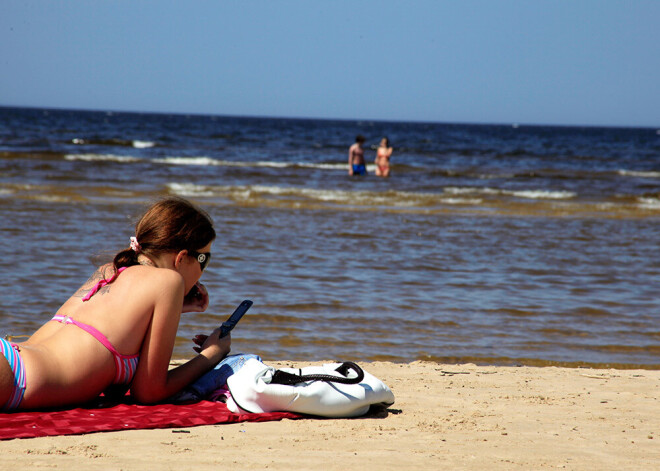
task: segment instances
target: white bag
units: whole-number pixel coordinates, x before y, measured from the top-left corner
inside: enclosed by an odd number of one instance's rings
[[[249,359],[240,370],[228,378],[227,383],[231,396],[227,402],[228,409],[235,413],[248,412],[254,413],[286,411],[328,417],[356,417],[367,413],[371,405],[388,406],[394,404],[394,396],[391,390],[380,380],[352,363],[338,363],[307,367],[300,369],[284,368],[277,370],[255,359]],[[277,382],[282,375],[297,384],[273,384],[273,376]],[[310,375],[321,375],[324,379],[304,379]],[[345,384],[335,381],[360,381],[354,384]],[[347,374],[351,368],[355,374]],[[363,372],[363,378],[358,378]],[[301,379],[305,381],[296,382]]]

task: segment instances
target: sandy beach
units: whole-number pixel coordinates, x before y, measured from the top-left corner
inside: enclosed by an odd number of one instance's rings
[[[265,469],[433,469],[498,470],[521,469],[628,470],[659,469],[660,463],[660,370],[575,369],[551,367],[503,367],[416,362],[409,364],[376,362],[360,364],[365,369],[383,380],[394,392],[397,402],[386,411],[355,419],[309,419],[207,426],[179,429],[139,430],[4,441],[0,443],[3,457],[0,469],[170,470]],[[270,362],[275,366],[308,366],[304,364]]]

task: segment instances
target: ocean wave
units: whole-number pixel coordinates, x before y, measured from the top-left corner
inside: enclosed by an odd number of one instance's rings
[[[154,147],[156,143],[152,141],[140,140],[131,140],[115,138],[106,139],[86,138],[73,138],[70,143],[77,145],[89,145],[123,147],[133,147],[139,149]]]
[[[527,190],[525,191],[505,191],[504,194],[523,198],[536,199],[570,199],[575,197],[577,193],[566,191],[557,191],[535,190]]]
[[[189,198],[202,198],[215,204],[271,208],[358,211],[389,211],[407,213],[443,214],[448,213],[502,215],[542,215],[550,217],[579,217],[634,218],[657,217],[660,213],[660,198],[650,195],[614,200],[562,200],[534,199],[522,202],[517,196],[504,195],[493,189],[484,189],[481,195],[461,189],[444,193],[429,193],[411,191],[379,190],[330,189],[272,185],[205,185],[183,180],[164,182],[167,192]],[[143,189],[128,192],[123,182],[108,182],[103,185],[45,185],[0,183],[0,197],[4,200],[79,201],[90,201],[114,199],[118,200],[140,198],[146,194]]]
[[[444,200],[443,198],[443,203],[447,204],[468,205],[477,205],[482,203],[483,201],[482,199],[474,198],[445,198]]]
[[[389,190],[383,191],[329,189],[264,185],[201,185],[190,183],[167,183],[169,191],[180,196],[220,198],[239,204],[259,205],[292,208],[336,208],[370,210],[420,211],[443,212],[451,209],[493,213],[493,211],[505,214],[531,214],[537,212],[561,216],[585,214],[610,214],[617,217],[628,215],[649,215],[649,210],[653,213],[660,209],[660,199],[652,197],[640,197],[627,202],[594,201],[565,201],[575,196],[569,192],[527,191],[507,191],[490,188],[477,189],[471,188],[446,188],[444,193],[431,193]],[[518,198],[528,198],[534,202],[522,204]],[[480,199],[479,195],[490,197]]]
[[[191,157],[177,156],[171,156],[155,158],[150,158],[112,154],[83,153],[77,154],[63,154],[64,159],[70,161],[135,163],[139,162],[169,165],[192,166],[236,167],[247,168],[296,168],[330,170],[337,170],[346,171],[347,165],[342,163],[323,163],[262,161],[244,162],[217,159],[206,156],[195,156]],[[35,154],[15,153],[4,153],[1,158],[26,158]],[[136,149],[150,147],[153,143],[145,141],[136,145]],[[53,156],[38,154],[38,157],[62,158],[62,154],[53,154]],[[375,167],[368,165],[368,169],[373,172]]]
[[[199,156],[201,157],[169,157],[153,159],[152,162],[165,164],[172,165],[186,165],[201,166],[218,165],[217,160],[207,157]]]
[[[399,191],[388,191],[384,192],[370,191],[353,191],[330,189],[322,189],[295,187],[283,187],[273,186],[254,185],[247,187],[242,187],[243,191],[247,191],[251,194],[266,196],[301,198],[329,203],[371,206],[375,205],[380,206],[406,207],[415,206],[427,206],[432,203],[439,204],[443,199],[441,195],[433,193],[422,193]]]
[[[137,157],[129,156],[124,156],[109,154],[67,154],[64,156],[65,160],[74,161],[85,161],[92,162],[96,161],[113,162],[125,163],[138,162],[142,161],[143,159]]]
[[[636,200],[638,200],[638,204],[641,208],[648,209],[659,210],[660,208],[660,198],[650,197],[641,197]]]
[[[293,207],[300,207],[321,205],[340,206],[358,208],[391,208],[395,209],[418,208],[431,208],[440,206],[475,205],[482,203],[482,199],[476,198],[448,197],[442,194],[400,191],[357,191],[333,189],[323,189],[296,187],[288,187],[261,185],[227,186],[220,186],[200,185],[189,183],[168,183],[167,187],[172,193],[182,196],[197,196],[225,198],[239,203],[266,204]]]
[[[153,159],[154,162],[171,165],[202,165],[228,167],[255,168],[310,168],[328,170],[346,170],[346,164],[324,163],[290,162],[262,161],[247,161],[243,162],[235,161],[221,160],[203,156],[197,157],[169,157]]]
[[[215,192],[210,189],[206,186],[202,185],[198,185],[190,183],[169,183],[165,186],[173,193],[179,196],[190,197],[209,197],[216,196]]]
[[[568,191],[533,190],[506,190],[486,187],[482,188],[470,187],[445,187],[444,192],[448,194],[457,195],[472,194],[514,196],[514,197],[530,199],[541,199],[562,200],[575,198],[578,194]]]
[[[293,165],[296,166],[306,168],[311,168],[327,170],[338,170],[347,171],[347,164],[339,163],[313,163],[315,164],[307,163],[297,163]],[[367,170],[373,172],[376,168],[370,165],[367,165]]]
[[[646,178],[660,178],[660,172],[656,171],[640,171],[626,170],[620,169],[617,173],[622,176],[626,176]]]

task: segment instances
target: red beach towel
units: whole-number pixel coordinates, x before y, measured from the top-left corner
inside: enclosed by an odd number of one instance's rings
[[[123,403],[107,407],[80,408],[65,410],[26,412],[0,413],[0,439],[27,438],[46,436],[83,434],[97,432],[137,429],[147,429],[197,426],[250,421],[265,421],[280,420],[284,418],[296,419],[302,416],[287,412],[237,414],[230,412],[223,402],[201,401],[190,404],[170,404],[142,405]]]

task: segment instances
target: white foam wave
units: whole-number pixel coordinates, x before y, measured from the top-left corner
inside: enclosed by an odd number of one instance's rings
[[[660,178],[660,172],[656,171],[641,171],[623,170],[619,170],[617,174],[624,176],[628,176],[646,178]]]
[[[526,191],[519,191],[505,192],[505,194],[510,194],[514,196],[519,197],[531,199],[570,199],[575,197],[577,195],[573,192],[565,191],[556,191],[534,190],[528,190]]]
[[[207,157],[167,157],[165,158],[153,159],[153,162],[174,165],[195,165],[199,166],[206,165],[217,165],[217,160]]]
[[[208,165],[220,166],[231,167],[261,167],[284,168],[290,165],[285,163],[279,162],[258,162],[245,162],[231,161],[210,159],[210,163]]]
[[[339,190],[330,190],[295,187],[285,187],[257,185],[252,185],[239,188],[247,195],[254,194],[271,195],[278,196],[303,197],[316,200],[328,202],[347,202],[350,200],[358,201],[357,200],[363,199],[365,192],[351,192]]]
[[[37,194],[33,194],[31,195],[25,195],[25,198],[29,200],[39,201],[49,203],[70,203],[73,199],[69,196],[59,195]]]
[[[155,162],[172,165],[206,165],[213,166],[236,167],[249,168],[253,167],[270,168],[292,168],[296,167],[322,169],[325,170],[346,170],[346,164],[319,163],[295,162],[256,161],[252,162],[244,162],[223,160],[219,160],[203,156],[197,157],[169,157],[152,160]]]
[[[108,154],[68,154],[63,158],[70,161],[111,161],[125,163],[134,162],[138,162],[143,160],[137,157],[127,156],[123,156]]]
[[[347,164],[331,163],[319,163],[297,162],[279,162],[259,161],[257,162],[252,162],[240,163],[241,165],[246,166],[264,167],[285,168],[292,168],[296,167],[329,170],[342,170],[347,171]],[[374,168],[367,167],[368,171],[374,171]],[[231,163],[235,165],[239,163]]]
[[[298,163],[294,165],[306,168],[313,168],[327,170],[340,170],[347,171],[347,164],[342,164],[336,163],[338,164],[324,163],[315,164],[303,163]],[[370,166],[368,166],[368,171]]]
[[[149,141],[134,140],[132,143],[133,147],[139,149],[150,148],[155,146],[155,142]]]
[[[260,199],[291,204],[297,204],[305,201],[318,203],[368,207],[386,207],[395,208],[428,207],[447,205],[474,205],[479,204],[483,201],[478,198],[466,198],[456,197],[448,198],[442,194],[390,191],[384,192],[362,191],[351,191],[335,189],[320,189],[297,187],[288,187],[261,185],[233,186],[218,186],[206,187],[193,185],[169,184],[170,190],[178,194],[185,194],[193,196],[217,196],[226,198],[236,201],[255,201]]]
[[[474,198],[446,198],[442,200],[443,203],[453,205],[477,205],[482,203],[483,201],[482,199]]]
[[[169,183],[166,185],[170,191],[171,192],[179,196],[194,197],[210,197],[215,195],[214,191],[208,187],[203,185],[198,185],[190,183]]]
[[[151,162],[159,164],[172,165],[205,166],[217,166],[251,168],[255,167],[268,168],[295,168],[295,167],[326,170],[337,170],[346,171],[347,167],[346,164],[336,163],[281,162],[271,161],[242,162],[236,161],[220,160],[205,156],[186,157],[178,156],[170,156],[148,160]],[[73,161],[77,160],[84,161],[112,161],[126,163],[143,161],[146,159],[130,156],[122,156],[110,154],[88,154],[66,154],[64,159]],[[132,141],[135,148],[145,148],[154,146],[156,144],[148,141]],[[78,144],[83,144],[85,141],[81,139],[74,139],[73,141]]]
[[[243,162],[219,160],[203,156],[197,157],[168,157],[153,160],[154,162],[173,165],[202,165],[215,166],[238,167],[264,167],[283,168],[291,166],[291,164],[280,162]]]
[[[500,194],[502,191],[486,187],[484,188],[460,187],[445,187],[443,190],[444,193],[455,195],[470,194]]]
[[[575,197],[576,193],[568,191],[529,190],[521,190],[515,191],[490,188],[454,187],[446,187],[442,190],[447,194],[456,195],[473,194],[514,196],[514,197],[530,199],[570,199]]]
[[[430,193],[421,193],[401,191],[376,192],[370,191],[353,191],[286,187],[264,186],[255,185],[245,189],[257,193],[281,196],[302,196],[320,201],[331,202],[357,204],[384,205],[398,207],[425,206],[431,204],[478,204],[483,201],[478,198],[448,198],[442,194]]]
[[[282,162],[259,161],[257,162],[246,162],[244,166],[264,167],[279,168],[284,168],[293,166],[290,163]]]
[[[641,197],[639,198],[638,199],[640,208],[641,207],[647,209],[660,209],[660,198],[648,197]]]

